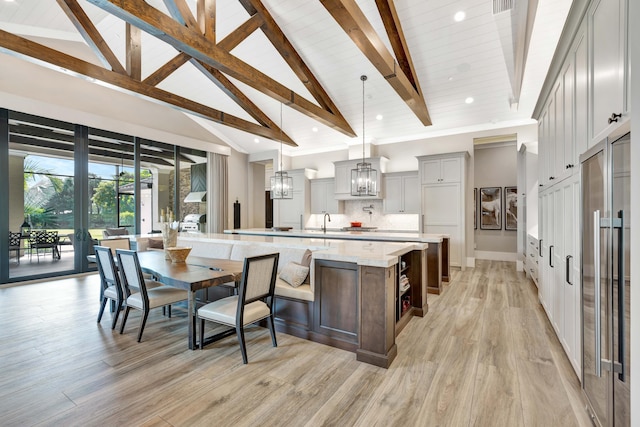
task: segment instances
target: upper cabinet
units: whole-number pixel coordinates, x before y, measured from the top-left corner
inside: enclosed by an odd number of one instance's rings
[[[539,183],[541,187],[551,186],[578,172],[580,155],[607,136],[628,119],[628,29],[626,13],[629,0],[591,0],[584,18],[576,30],[554,84],[546,96],[546,103],[537,116],[539,124]]]
[[[334,180],[333,178],[327,178],[325,179],[318,179],[312,180],[310,185],[311,191],[311,214],[323,214],[327,213],[332,214],[339,214],[344,212],[344,202],[336,199],[334,191],[335,187]]]
[[[335,198],[339,200],[379,199],[383,198],[382,185],[382,175],[386,170],[386,164],[388,159],[384,157],[366,158],[365,161],[371,163],[373,169],[377,170],[378,184],[378,192],[376,196],[351,196],[351,171],[357,167],[357,163],[362,162],[362,159],[349,160],[334,162],[335,174],[335,184],[334,188]]]
[[[442,156],[429,156],[429,158],[420,160],[420,164],[421,184],[447,183],[454,182],[460,182],[461,178],[461,170],[462,160],[458,157],[451,158],[449,154]]]
[[[627,20],[628,0],[594,0],[588,12],[588,29],[591,60],[591,89],[592,93],[591,110],[592,117],[590,130],[591,146],[605,137],[621,122],[626,120],[628,111],[627,88],[628,80],[625,74],[628,59],[627,50]]]
[[[420,184],[417,170],[416,172],[402,172],[385,174],[383,179],[385,196],[383,203],[383,214],[418,214],[420,211],[420,199],[417,194],[420,194]]]

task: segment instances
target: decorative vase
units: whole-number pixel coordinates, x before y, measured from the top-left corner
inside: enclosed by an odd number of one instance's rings
[[[170,255],[166,248],[177,246],[177,238],[179,222],[170,223],[166,222],[161,224],[162,235],[163,241],[163,246],[165,255],[165,259],[171,260]]]

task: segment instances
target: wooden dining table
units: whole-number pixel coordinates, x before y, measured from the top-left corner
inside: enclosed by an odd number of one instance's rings
[[[173,263],[165,258],[164,251],[145,251],[137,253],[142,271],[153,275],[160,282],[166,285],[186,290],[188,294],[188,314],[189,318],[188,329],[188,349],[197,349],[196,335],[197,331],[196,312],[196,291],[230,282],[237,282],[241,280],[243,267],[243,261],[237,261],[225,259],[217,259],[189,256],[184,263]]]

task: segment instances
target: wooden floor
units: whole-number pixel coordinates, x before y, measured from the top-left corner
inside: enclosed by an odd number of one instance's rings
[[[141,344],[134,341],[140,314],[132,312],[124,336],[111,331],[109,312],[97,325],[98,297],[97,276],[0,289],[0,425],[113,426],[321,426],[588,426],[578,381],[538,301],[534,284],[515,272],[514,263],[480,261],[475,269],[453,272],[453,279],[440,296],[429,295],[430,312],[423,318],[413,318],[397,339],[399,355],[388,370],[355,361],[355,354],[278,333],[279,348],[272,348],[268,331],[254,326],[247,335],[249,365],[243,365],[235,335],[199,351],[187,350],[185,313],[177,308],[170,320],[158,310],[151,313]]]

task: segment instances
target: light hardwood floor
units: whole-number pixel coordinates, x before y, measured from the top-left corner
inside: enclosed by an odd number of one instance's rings
[[[268,330],[253,326],[247,334],[249,365],[243,365],[235,335],[198,351],[186,350],[186,314],[178,308],[170,320],[157,309],[151,312],[141,343],[135,341],[140,314],[132,311],[124,336],[110,330],[110,313],[106,312],[100,325],[95,322],[98,309],[98,277],[94,276],[0,289],[0,426],[54,425],[217,426],[556,426],[589,426],[577,379],[537,299],[535,285],[516,272],[513,263],[480,261],[475,269],[453,272],[453,279],[440,296],[429,295],[429,313],[423,318],[413,318],[397,339],[399,355],[388,370],[355,361],[355,354],[278,333],[279,348],[272,348]]]

